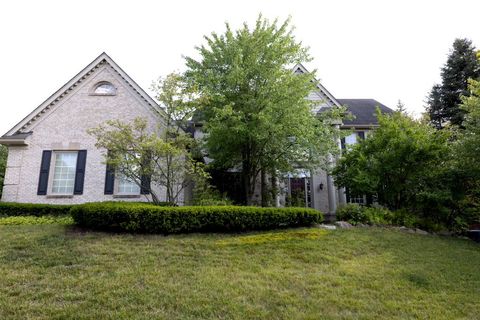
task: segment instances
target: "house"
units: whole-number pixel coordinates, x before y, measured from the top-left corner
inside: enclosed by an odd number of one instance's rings
[[[339,148],[344,149],[349,145],[355,144],[361,139],[365,139],[379,124],[376,115],[376,109],[379,108],[382,113],[391,113],[393,110],[373,99],[336,99],[322,84],[318,83],[317,90],[311,93],[308,98],[313,101],[318,101],[317,107],[312,111],[318,113],[335,106],[345,106],[347,110],[353,117],[336,124],[341,130],[348,130],[352,133],[344,138],[338,141]],[[337,188],[334,183],[333,178],[324,170],[320,169],[309,172],[306,172],[303,177],[290,177],[287,182],[286,193],[291,197],[296,194],[304,195],[304,202],[307,207],[311,207],[319,210],[323,212],[328,216],[333,216],[338,206],[347,203],[364,203],[368,200],[362,195],[351,195],[348,191],[343,188]],[[304,66],[300,64],[294,67],[294,73],[304,73],[308,72]],[[334,164],[336,159],[331,158],[331,162]]]
[[[362,195],[352,195],[346,189],[336,187],[332,177],[323,169],[308,171],[299,169],[298,171],[290,174],[280,183],[279,188],[280,192],[276,200],[277,204],[281,206],[290,205],[302,206],[314,208],[325,213],[327,217],[334,215],[338,206],[347,203],[367,203],[367,198]],[[317,82],[317,89],[309,94],[308,99],[314,102],[313,113],[319,113],[332,107],[346,106],[348,111],[353,117],[348,120],[339,121],[336,125],[343,130],[348,130],[352,133],[338,142],[338,147],[344,149],[351,145],[357,143],[360,139],[364,139],[379,125],[375,114],[378,107],[382,113],[390,113],[394,111],[374,99],[336,99],[321,83]],[[245,202],[243,187],[237,171],[231,169],[227,172],[212,172],[213,182],[220,191],[226,193],[230,198],[239,202]],[[201,121],[195,121],[193,131],[194,137],[199,138],[203,137]],[[259,178],[252,200],[257,204],[261,204],[261,196]],[[293,72],[297,74],[309,72],[303,65],[299,64],[293,68]],[[334,164],[336,159],[332,157],[330,162]],[[212,159],[205,158],[206,163]]]
[[[95,138],[87,134],[87,130],[113,119],[130,121],[137,117],[147,118],[151,130],[164,125],[163,109],[123,71],[107,54],[103,53],[25,118],[0,138],[0,143],[8,146],[9,152],[2,201],[17,202],[63,204],[118,200],[147,201],[149,197],[134,183],[109,169],[104,162],[105,150],[100,150],[95,147]],[[297,205],[312,207],[328,214],[334,214],[337,206],[347,202],[363,202],[367,200],[362,196],[349,195],[347,190],[335,188],[333,179],[322,169],[288,176],[282,184],[282,192],[276,203],[280,205],[286,205],[294,200]],[[340,149],[367,137],[370,131],[379,125],[375,115],[375,110],[378,106],[383,112],[392,112],[392,110],[373,99],[337,99],[319,82],[316,89],[307,98],[317,103],[313,112],[317,113],[334,106],[346,105],[349,112],[353,114],[353,119],[335,124],[342,129],[352,130],[352,134],[337,143]],[[221,183],[219,189],[232,195],[242,194],[231,175],[216,176]],[[196,126],[192,132],[197,139],[202,136],[201,127]],[[298,65],[292,70],[296,73],[308,72],[302,65]],[[165,195],[164,190],[155,190],[155,194]],[[180,202],[188,196],[186,190]],[[260,201],[258,192],[255,197]]]
[[[162,108],[143,90],[106,54],[103,53],[94,60],[26,117],[0,138],[0,143],[8,146],[9,151],[2,197],[2,201],[13,202],[64,204],[118,200],[147,201],[149,195],[136,184],[108,169],[104,161],[105,150],[100,150],[95,147],[96,139],[87,133],[87,129],[96,127],[108,120],[117,119],[128,122],[139,116],[147,119],[149,127],[152,131],[165,123]],[[164,195],[163,190],[155,190],[157,194]]]

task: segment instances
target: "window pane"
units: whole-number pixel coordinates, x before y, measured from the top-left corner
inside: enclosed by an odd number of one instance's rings
[[[356,133],[352,133],[352,134],[346,137],[345,138],[345,144],[348,145],[352,145],[356,143],[357,141],[357,135]]]
[[[122,174],[118,172],[118,183],[119,181],[118,188],[118,193],[135,194],[140,194],[140,188],[137,183],[134,182],[129,179]]]
[[[101,84],[95,88],[95,94],[101,94],[110,95],[114,95],[116,90],[115,91],[115,87],[112,84],[108,83],[103,83],[105,84]]]
[[[57,194],[73,194],[75,174],[76,172],[77,152],[55,152],[55,164],[53,180],[52,185],[52,193]]]

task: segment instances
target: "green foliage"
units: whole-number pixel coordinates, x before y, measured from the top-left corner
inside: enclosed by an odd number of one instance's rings
[[[286,206],[289,207],[305,207],[305,192],[301,191],[297,191],[297,192],[292,191],[292,194],[286,196]]]
[[[199,92],[203,99],[201,115],[205,122],[203,128],[206,133],[206,148],[210,157],[214,159],[213,166],[222,169],[237,168],[241,166],[242,177],[247,203],[251,204],[256,180],[261,171],[272,174],[288,171],[297,166],[308,168],[324,163],[326,155],[336,149],[334,136],[336,129],[331,124],[333,118],[341,115],[339,110],[317,117],[312,112],[312,103],[304,98],[317,87],[313,72],[308,74],[294,74],[291,69],[293,65],[311,60],[307,48],[294,38],[289,19],[280,25],[276,20],[272,23],[260,16],[252,29],[246,24],[238,31],[232,31],[227,23],[225,34],[212,33],[210,37],[205,37],[207,44],[198,47],[199,60],[190,57],[186,58],[188,68],[186,75],[191,84],[198,86]]]
[[[456,150],[458,155],[458,159],[462,166],[478,179],[480,179],[480,97],[480,81],[470,80],[469,83],[469,95],[462,97],[462,103],[460,107],[466,114],[465,118],[462,124],[465,129],[459,131],[458,139],[456,145]]]
[[[336,214],[337,220],[346,221],[354,225],[360,224],[379,225],[385,225],[393,223],[393,218],[394,214],[389,210],[385,208],[379,207],[372,207],[362,206],[358,204],[348,204],[338,208]]]
[[[462,214],[455,215],[455,222],[460,226],[480,223],[480,120],[480,81],[469,80],[469,89],[470,95],[462,97],[461,109],[466,113],[465,118],[462,124],[463,128],[457,132],[457,139],[454,143],[454,165],[457,175],[457,179],[463,183],[457,184],[457,190],[462,193],[462,197],[458,202],[458,207],[457,211]]]
[[[196,163],[201,169],[204,174],[199,175],[199,174],[193,176],[193,185],[194,183],[192,205],[201,206],[223,206],[232,205],[232,203],[225,194],[221,194],[217,189],[210,184],[211,177],[205,170],[205,165],[199,162]]]
[[[74,220],[69,216],[17,216],[1,217],[0,215],[0,225],[36,225],[49,224],[72,225]]]
[[[147,121],[141,118],[137,118],[131,123],[127,123],[117,120],[111,120],[96,128],[90,129],[89,133],[96,137],[97,141],[96,146],[109,151],[104,154],[107,164],[115,168],[120,173],[141,187],[147,187],[154,203],[159,203],[160,196],[156,194],[154,186],[163,186],[166,190],[166,201],[176,203],[180,194],[191,182],[191,176],[205,174],[203,171],[189,155],[187,149],[193,140],[183,133],[175,134],[171,131],[169,136],[160,126],[157,130],[149,128]],[[143,176],[149,176],[150,186],[141,186]],[[170,135],[175,135],[174,139]]]
[[[164,187],[166,191],[166,201],[177,203],[179,196],[191,182],[195,175],[208,176],[192,157],[191,151],[195,149],[195,141],[191,135],[187,133],[188,122],[196,109],[196,105],[202,100],[197,97],[195,86],[188,86],[181,75],[173,73],[161,78],[151,86],[163,110],[160,112],[159,127],[155,128],[148,124],[147,120],[142,118],[136,118],[133,122],[127,123],[117,120],[108,121],[104,124],[87,131],[97,139],[96,147],[109,151],[105,155],[106,162],[131,181],[137,183],[140,187],[147,188],[152,197],[153,203],[158,203],[160,197],[155,192],[155,185]],[[147,177],[153,186],[141,185],[142,177]]]
[[[212,231],[217,232],[232,232],[254,230],[261,230],[290,227],[305,226],[322,221],[322,214],[318,211],[306,208],[267,208],[251,207],[217,206],[171,207],[162,207],[140,204],[127,206],[120,203],[91,203],[72,207],[71,214],[75,222],[81,226],[95,229],[112,230],[142,233],[162,233],[166,234],[173,233],[202,232]]]
[[[427,110],[429,114],[431,122],[436,128],[442,128],[448,123],[456,125],[461,125],[464,115],[464,111],[459,106],[461,102],[461,96],[468,96],[467,83],[469,78],[477,79],[480,78],[480,63],[477,59],[477,54],[475,48],[470,40],[466,39],[456,39],[453,44],[453,47],[447,60],[441,71],[442,83],[434,85],[429,95]]]
[[[343,155],[333,173],[339,186],[348,187],[353,194],[365,194],[376,195],[379,203],[393,210],[406,207],[415,208],[428,200],[431,202],[444,200],[442,185],[437,183],[444,164],[444,159],[448,152],[447,140],[449,136],[448,131],[438,131],[423,123],[417,121],[404,114],[397,112],[390,115],[382,115],[378,110],[377,115],[380,127],[374,131],[373,135],[367,139],[354,146]]]
[[[0,145],[0,200],[1,198],[1,197],[3,189],[3,183],[5,175],[6,166],[7,160],[8,150],[6,146],[2,145]]]
[[[464,173],[454,168],[451,158],[452,152],[451,143],[452,136],[449,130],[437,130],[423,122],[414,120],[407,115],[396,112],[391,115],[384,115],[378,114],[380,127],[376,129],[372,136],[356,145],[343,155],[334,171],[338,185],[347,187],[354,194],[366,194],[376,197],[379,204],[395,211],[404,209],[414,215],[417,226],[432,230],[439,229],[443,226],[456,231],[462,223],[466,211],[459,207],[464,196]],[[406,217],[406,222],[411,222],[410,217]]]
[[[193,205],[198,206],[229,206],[233,204],[227,197],[226,195],[222,194],[215,188],[208,184],[209,185],[195,185],[193,192]]]
[[[0,202],[0,217],[19,216],[34,216],[38,217],[45,216],[61,216],[68,215],[72,205],[60,205],[40,204],[4,202]]]

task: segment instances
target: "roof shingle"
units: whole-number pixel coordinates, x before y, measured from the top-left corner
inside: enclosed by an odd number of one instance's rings
[[[379,102],[373,99],[336,99],[340,104],[346,106],[348,111],[352,113],[355,118],[350,120],[344,120],[344,125],[352,126],[353,125],[378,125],[378,120],[375,114],[376,108],[378,107],[382,113],[392,113],[393,110]]]

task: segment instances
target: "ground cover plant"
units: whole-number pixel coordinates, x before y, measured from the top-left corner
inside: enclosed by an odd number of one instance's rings
[[[480,305],[480,247],[473,242],[459,239],[407,234],[381,228],[360,228],[330,231],[313,228],[238,234],[195,234],[167,236],[119,234],[91,232],[61,225],[0,226],[0,319],[276,319],[476,319]]]
[[[49,224],[74,225],[73,219],[69,215],[59,216],[50,216],[16,216],[0,217],[0,225],[30,225]]]

